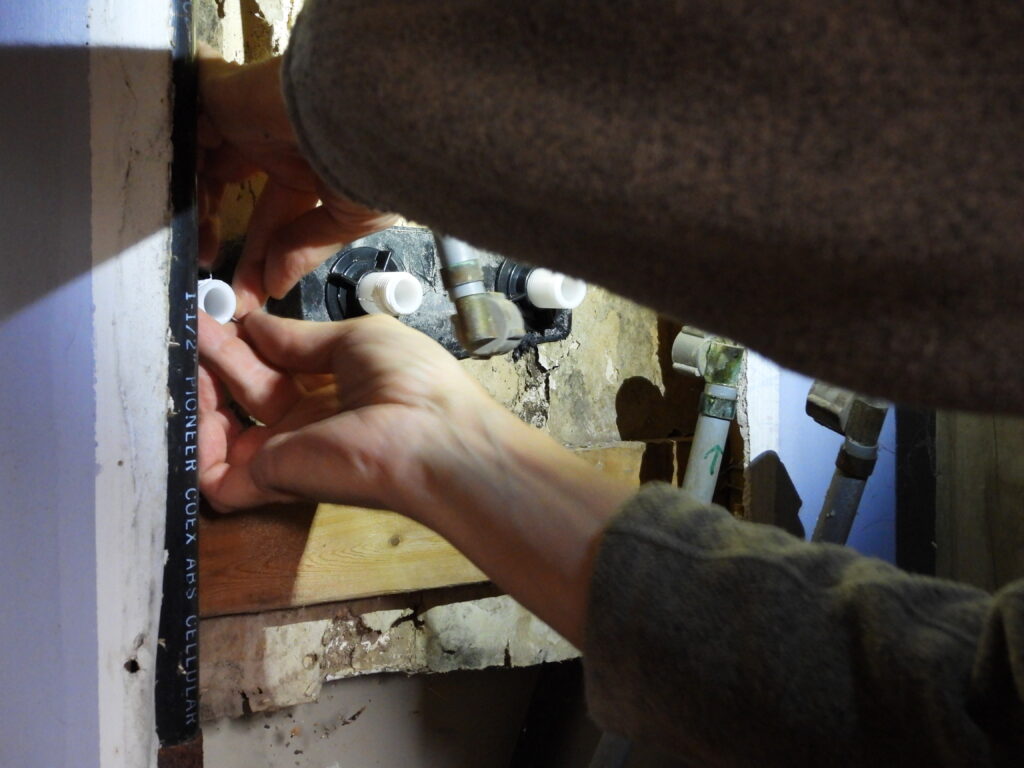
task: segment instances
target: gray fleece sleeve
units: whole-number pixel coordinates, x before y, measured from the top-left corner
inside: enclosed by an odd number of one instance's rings
[[[592,715],[606,729],[659,744],[696,765],[817,766],[1018,766],[1024,763],[1024,582],[1017,581],[993,596],[971,587],[908,574],[839,546],[808,544],[774,528],[734,520],[723,508],[703,506],[678,489],[656,483],[646,487],[629,502],[606,532],[595,564],[584,649],[588,701]]]
[[[700,327],[735,338],[788,367],[861,391],[941,406],[1022,412],[1024,402],[1024,151],[1024,3],[1001,0],[943,3],[926,0],[854,0],[837,4],[813,0],[681,0],[674,2],[579,0],[436,0],[306,0],[285,59],[284,80],[289,111],[307,156],[330,186],[508,256],[570,272]]]

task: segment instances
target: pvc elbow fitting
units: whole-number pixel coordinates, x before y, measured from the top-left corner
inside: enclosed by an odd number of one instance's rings
[[[585,282],[544,268],[536,268],[530,271],[526,279],[526,292],[529,302],[536,307],[546,309],[575,309],[581,304],[587,293],[587,286]]]
[[[223,281],[212,278],[208,278],[198,281],[198,307],[222,325],[228,323],[233,318],[237,303],[235,293],[229,284]]]
[[[356,289],[356,295],[361,308],[369,314],[388,314],[394,316],[408,315],[419,309],[423,300],[423,289],[418,279],[409,272],[391,272],[377,271],[368,273],[359,279]]]

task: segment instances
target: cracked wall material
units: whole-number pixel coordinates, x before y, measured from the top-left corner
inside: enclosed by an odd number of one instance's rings
[[[546,430],[566,446],[577,447],[611,443],[622,440],[659,440],[692,434],[701,382],[671,371],[668,355],[677,327],[659,319],[655,312],[593,285],[586,299],[573,313],[573,330],[566,340],[539,345],[517,361],[508,356],[486,360],[467,360],[462,363],[493,397],[525,421]]]
[[[317,700],[324,682],[383,672],[420,674],[495,667],[520,667],[575,658],[580,653],[563,638],[510,597],[501,596],[437,606],[418,613],[409,608],[369,612],[357,615],[342,613],[330,619],[295,621],[294,611],[204,620],[201,638],[201,717],[205,720],[269,711]]]

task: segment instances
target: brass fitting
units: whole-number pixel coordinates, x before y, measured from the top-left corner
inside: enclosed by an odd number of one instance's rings
[[[470,258],[453,263],[448,263],[466,251],[457,243],[452,247],[449,243],[442,247],[444,266],[441,271],[444,285],[456,309],[452,319],[456,337],[465,350],[474,358],[485,358],[510,352],[518,346],[525,334],[525,325],[519,308],[503,294],[485,291],[483,271],[477,258]]]
[[[482,292],[468,295],[455,300],[456,313],[452,318],[456,336],[462,346],[475,358],[485,358],[510,352],[518,346],[525,334],[523,319],[519,309],[502,294],[494,292]]]

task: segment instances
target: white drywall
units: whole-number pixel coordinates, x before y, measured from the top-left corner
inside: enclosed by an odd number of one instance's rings
[[[0,767],[138,768],[155,764],[153,721],[153,672],[163,544],[167,362],[167,261],[170,4],[165,0],[0,0],[0,311],[0,575],[6,585],[0,628]],[[135,673],[124,667],[130,658],[141,666]]]
[[[0,257],[0,577],[5,585],[0,637],[0,766],[95,766],[98,761],[94,493],[95,468],[91,274],[88,56],[85,0],[0,0]]]

